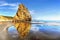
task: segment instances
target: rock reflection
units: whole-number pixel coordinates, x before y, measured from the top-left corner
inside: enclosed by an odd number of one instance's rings
[[[25,39],[23,38],[27,37],[28,34],[30,30],[31,24],[28,22],[22,22],[18,23],[14,23],[15,26],[18,32],[21,39]]]

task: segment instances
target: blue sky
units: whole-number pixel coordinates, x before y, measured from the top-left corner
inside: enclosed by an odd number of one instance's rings
[[[42,20],[60,20],[60,0],[0,0],[0,15],[13,16],[16,14],[18,7],[18,5],[22,3],[27,7],[30,12],[31,15],[33,19]]]

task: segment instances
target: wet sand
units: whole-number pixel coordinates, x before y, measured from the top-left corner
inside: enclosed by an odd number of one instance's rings
[[[24,40],[60,40],[60,32],[59,32],[56,34],[55,35],[56,31],[55,33],[48,31],[40,31],[42,30],[38,31],[36,30],[34,31],[30,30],[29,34],[28,35]],[[19,34],[16,29],[12,30],[11,28],[10,31],[7,31],[7,27],[11,27],[12,25],[12,23],[10,22],[0,22],[0,40],[21,40],[19,36]]]

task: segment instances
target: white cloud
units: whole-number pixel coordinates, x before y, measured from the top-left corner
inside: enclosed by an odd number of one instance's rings
[[[35,10],[30,10],[30,12],[29,10],[30,14],[35,14]]]
[[[0,1],[0,6],[17,6],[19,3],[18,2],[14,3],[9,3],[5,1],[1,0],[3,1]]]
[[[17,6],[19,4],[15,3],[14,4],[5,2],[4,3],[0,3],[0,6]]]
[[[7,7],[0,7],[0,9],[8,9],[17,10],[18,8],[18,6],[14,6],[16,7],[5,8]]]
[[[60,16],[56,15],[57,16],[44,16],[40,17],[42,16],[39,17],[39,16],[35,19],[40,20],[60,20]]]
[[[0,4],[0,9],[14,9],[14,10],[18,8],[18,3],[10,3],[3,1],[1,1]],[[7,8],[3,6],[10,6],[10,8]]]
[[[18,7],[19,6],[14,6],[16,7],[9,8],[7,9],[11,9],[15,10],[16,9],[17,11]]]
[[[30,10],[30,14],[32,15],[32,20],[60,20],[60,11],[59,14],[55,15],[56,14],[52,15],[48,15],[44,14],[46,15],[42,15],[38,14],[41,12],[38,12],[34,10]],[[57,11],[57,13],[58,13],[58,12]],[[41,14],[42,14],[43,13],[41,13]]]

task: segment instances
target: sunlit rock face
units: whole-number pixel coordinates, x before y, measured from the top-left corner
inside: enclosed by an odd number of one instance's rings
[[[17,12],[15,18],[14,16],[14,20],[22,20],[27,21],[31,21],[31,16],[29,12],[26,7],[22,4],[20,4]]]
[[[0,16],[0,21],[12,21],[13,17],[7,16]]]
[[[19,33],[20,37],[21,39],[22,37],[22,39],[26,37],[29,32],[31,25],[30,24],[31,20],[31,16],[29,12],[26,7],[22,4],[20,4],[17,12],[14,18],[13,17],[13,22],[15,26]]]

